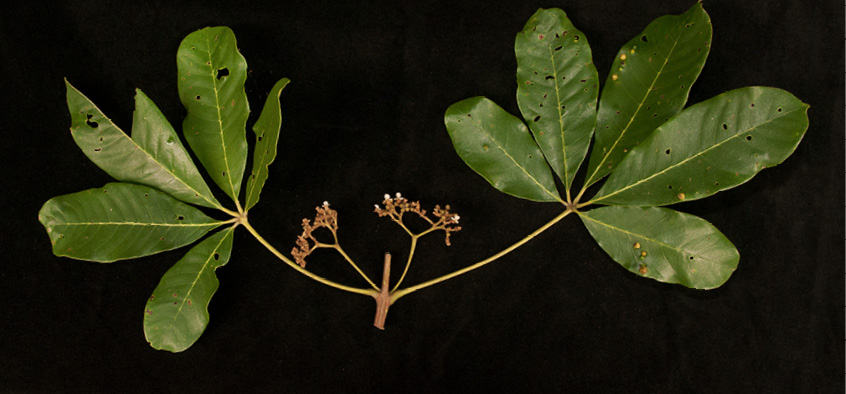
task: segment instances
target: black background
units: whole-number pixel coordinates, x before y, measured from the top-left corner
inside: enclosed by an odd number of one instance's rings
[[[517,115],[513,38],[538,7],[562,7],[590,42],[602,82],[618,48],[660,15],[684,13],[693,1],[646,1],[468,2],[423,0],[411,2],[232,2],[218,6],[159,1],[117,5],[107,2],[69,2],[4,6],[1,19],[3,215],[0,284],[0,391],[7,393],[112,392],[526,392],[709,392],[826,393],[843,391],[844,193],[843,9],[838,1],[705,1],[715,31],[710,57],[688,100],[692,104],[731,89],[757,84],[785,88],[810,105],[810,128],[795,154],[782,165],[765,171],[743,186],[676,208],[706,218],[731,239],[742,255],[739,267],[724,287],[711,291],[697,291],[636,277],[608,258],[575,217],[568,218],[508,256],[480,270],[404,297],[390,309],[386,332],[373,328],[374,300],[324,287],[284,266],[245,231],[238,231],[231,261],[217,272],[222,285],[210,305],[211,323],[199,342],[181,355],[152,350],[143,339],[142,309],[160,277],[187,249],[115,264],[86,263],[55,257],[36,213],[47,198],[103,185],[111,179],[86,159],[71,139],[62,77],[66,77],[119,125],[130,130],[135,87],[143,89],[178,129],[184,112],[177,95],[175,53],[182,37],[207,25],[228,25],[234,30],[250,71],[246,88],[253,110],[248,125],[253,123],[272,84],[283,76],[293,80],[282,94],[283,124],[279,154],[250,223],[283,252],[293,247],[301,219],[326,199],[340,212],[342,244],[372,278],[381,276],[381,254],[391,250],[401,262],[407,250],[407,235],[371,210],[384,194],[399,191],[427,207],[448,202],[461,215],[463,228],[447,249],[438,235],[423,239],[406,283],[417,283],[478,261],[512,244],[556,215],[562,207],[516,199],[497,192],[465,165],[454,152],[442,121],[445,108],[464,98],[483,94]],[[336,255],[326,251],[310,258],[310,268],[335,280],[359,286],[362,280]]]

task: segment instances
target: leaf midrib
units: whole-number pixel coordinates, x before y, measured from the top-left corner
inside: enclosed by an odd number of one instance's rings
[[[264,149],[260,154],[259,160],[260,166],[248,181],[247,188],[247,194],[245,198],[245,206],[250,207],[250,202],[252,199],[255,192],[257,194],[259,174],[263,172],[269,172],[269,163],[265,165],[265,159],[269,154],[269,149]],[[276,100],[274,104],[275,109],[273,121],[279,118],[279,123],[281,128],[281,105],[278,105],[279,99],[281,92],[287,84],[286,82],[282,87],[278,89]],[[264,109],[253,127],[254,131],[258,127],[263,128],[264,123],[260,123],[262,119],[261,117],[264,113]],[[257,151],[258,147],[263,145],[272,146],[271,142],[264,139],[262,145],[257,141],[256,146]],[[261,137],[266,135],[267,130],[263,130]],[[256,200],[253,204],[258,203],[258,196]],[[273,94],[273,90],[269,93]],[[257,139],[259,135],[257,131]]]
[[[224,235],[218,243],[212,250],[212,251],[207,257],[202,267],[198,272],[191,285],[180,303],[179,307],[175,313],[173,318],[168,327],[168,329],[172,329],[184,306],[190,295],[203,273],[205,272],[213,258],[215,253],[221,248],[221,246],[234,229],[234,226],[228,230],[224,230],[228,232],[228,233]]]
[[[554,51],[552,48],[552,44],[546,46],[548,48],[550,58],[556,95],[559,129],[559,133],[561,137],[562,145],[561,149],[562,151],[562,158],[564,165],[564,182],[567,193],[569,193],[570,185],[570,181],[569,168],[567,159],[566,146],[567,145],[564,130],[564,121],[563,114],[561,110],[562,103],[560,97],[558,73],[554,57]]]
[[[682,255],[689,254],[682,249],[677,248],[658,240],[640,234],[625,230],[591,217],[584,213],[580,213],[580,217],[586,218],[586,219],[615,231],[628,235],[640,238],[647,242],[651,242],[657,244],[662,247],[673,250]],[[722,266],[715,260],[706,255],[700,254],[695,256],[697,257],[696,262],[707,262],[715,265]],[[674,265],[670,263],[670,265],[678,274],[678,271]]]
[[[602,168],[604,164],[622,139],[641,110],[646,100],[650,95],[655,84],[663,72],[668,63],[668,60],[672,55],[684,31],[682,29],[677,36],[668,54],[663,58],[665,60],[657,72],[645,94],[641,100],[633,114],[624,128],[611,147],[598,164],[591,175],[591,184],[597,181],[599,179],[593,179]]]
[[[215,112],[217,116],[218,124],[218,128],[222,149],[224,164],[226,171],[226,177],[229,184],[233,199],[237,200],[237,192],[235,189],[232,178],[232,170],[229,163],[225,138],[220,104],[219,91],[217,83],[217,79],[214,72],[214,64],[212,61],[212,48],[211,43],[209,40],[209,34],[205,35],[207,43],[206,47],[209,61],[208,65],[209,73],[215,96]]]
[[[108,225],[117,226],[138,226],[161,227],[194,227],[217,226],[226,222],[198,223],[181,224],[167,223],[156,223],[134,222],[62,222],[54,225],[57,226],[110,226]]]
[[[470,122],[476,127],[486,135],[500,150],[500,151],[510,159],[516,167],[517,167],[537,185],[557,201],[561,201],[560,197],[553,194],[544,186],[532,175],[521,165],[501,146],[497,140],[480,125],[479,125],[474,122]]]
[[[756,129],[764,126],[771,122],[802,109],[794,109],[794,110],[782,112],[782,115],[778,115],[763,122],[727,138],[715,144],[710,147],[695,154],[645,178],[615,191],[607,195],[601,196],[594,200],[594,202],[598,202],[630,189],[655,177],[663,174],[705,154],[721,146],[727,142],[751,132]]]
[[[221,208],[221,205],[215,201],[209,200],[209,198],[195,189],[180,177],[170,170],[162,163],[159,161],[144,148],[139,145],[107,116],[106,116],[104,112],[98,108],[96,104],[75,87],[75,86],[68,84],[107,120],[110,125],[120,132],[120,135],[134,145],[138,150],[142,152],[167,173],[169,174],[192,192],[217,208]]]

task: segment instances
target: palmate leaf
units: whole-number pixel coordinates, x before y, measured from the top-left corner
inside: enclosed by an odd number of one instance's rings
[[[220,204],[214,197],[170,124],[151,100],[138,89],[135,100],[136,104],[133,120],[133,134],[131,138],[119,128],[108,118],[86,97],[66,80],[67,102],[71,118],[71,133],[75,141],[87,157],[116,180],[147,185],[161,190],[182,201],[209,207],[221,208]]]
[[[540,9],[530,18],[522,32],[516,35],[515,50],[517,61],[517,100],[523,116],[550,165],[569,191],[572,181],[587,152],[596,121],[596,103],[598,91],[598,77],[588,42],[583,33],[575,28],[564,11],[557,9],[544,10]]]
[[[253,169],[247,181],[245,204],[244,210],[248,210],[258,202],[261,191],[268,177],[269,166],[275,159],[277,152],[277,146],[281,125],[281,109],[279,98],[281,92],[290,80],[282,77],[273,87],[266,100],[265,105],[257,121],[253,126],[256,138],[255,152],[253,158]]]
[[[595,196],[593,202],[611,205],[665,205],[687,200],[703,198],[746,182],[761,170],[782,163],[796,148],[808,127],[807,106],[788,92],[776,88],[760,87],[749,87],[730,91],[690,107],[658,129],[647,139],[629,153]]]
[[[739,254],[729,240],[712,225],[703,219],[666,208],[652,207],[603,207],[580,213],[579,216],[599,245],[617,262],[631,272],[663,282],[680,284],[690,288],[707,289],[718,287],[726,281],[736,268],[739,260]]]
[[[209,27],[190,34],[182,42],[177,52],[178,86],[180,98],[188,113],[183,122],[183,133],[190,146],[217,185],[234,200],[238,198],[247,158],[246,125],[249,109],[244,87],[247,68],[245,59],[238,51],[234,33],[227,27]]]
[[[180,352],[191,346],[202,334],[209,322],[208,304],[219,285],[215,270],[229,262],[233,241],[234,226],[214,234],[195,246],[164,275],[146,304],[144,319],[144,328],[146,339],[154,349]]]
[[[485,97],[475,97],[458,102],[448,108],[445,115],[445,123],[455,149],[461,158],[474,170],[499,190],[510,195],[535,201],[562,201],[556,189],[550,168],[547,164],[540,149],[533,139],[526,126],[519,120]]]
[[[613,63],[600,97],[594,147],[590,157],[585,185],[589,186],[609,174],[629,151],[659,126],[680,111],[685,105],[691,86],[702,70],[709,51],[712,34],[710,19],[700,3],[697,3],[684,14],[676,16],[663,16],[650,23],[645,30],[622,47]]]
[[[207,216],[197,209],[150,187],[126,183],[110,183],[103,187],[52,198],[45,203],[39,213],[39,221],[44,225],[51,239],[54,254],[77,259],[101,262],[108,262],[145,256],[180,247],[192,243],[207,232],[224,223]]]

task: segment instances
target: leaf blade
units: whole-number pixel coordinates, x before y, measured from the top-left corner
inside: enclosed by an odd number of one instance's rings
[[[652,207],[602,207],[578,214],[593,237],[606,253],[622,266],[631,272],[666,283],[676,283],[690,288],[709,289],[718,287],[727,281],[736,268],[739,261],[739,254],[733,244],[710,223],[698,217],[666,208]]]
[[[748,87],[730,91],[690,107],[660,128],[639,146],[633,149],[598,192],[592,201],[615,205],[666,205],[703,198],[746,182],[763,169],[780,164],[794,152],[808,127],[807,106],[788,92],[776,88],[760,87]]]
[[[238,51],[234,33],[227,27],[209,27],[189,34],[181,43],[177,53],[178,87],[180,98],[188,113],[183,122],[183,133],[190,146],[217,185],[237,203],[247,159],[246,126],[249,108],[244,87],[246,76],[246,61]]]
[[[483,97],[474,97],[456,103],[449,107],[445,114],[445,123],[457,153],[471,168],[499,190],[509,195],[534,201],[562,201],[556,189],[550,168],[547,164],[540,149],[532,138],[526,126],[518,119],[508,113],[490,100]]]
[[[205,239],[190,250],[165,273],[145,306],[144,323],[145,338],[154,349],[176,352],[184,351],[196,342],[207,327],[209,320],[208,306],[220,283],[215,274],[216,269],[226,264],[230,259],[233,241],[234,225],[228,229],[220,231]]]
[[[594,148],[591,154],[585,187],[597,182],[612,171],[633,147],[660,125],[681,111],[685,104],[691,87],[699,75],[709,52],[712,33],[710,18],[699,2],[683,14],[663,16],[650,23],[645,30],[622,47],[614,61],[600,97]]]
[[[155,105],[141,90],[137,90],[135,100],[135,112],[133,116],[133,139],[116,125],[89,99],[65,79],[67,102],[72,121],[71,132],[73,139],[88,158],[112,177],[120,181],[142,184],[159,189],[185,202],[213,208],[221,208],[220,204],[212,194],[172,127]]]
[[[108,262],[145,256],[180,247],[193,242],[209,231],[224,223],[207,216],[197,209],[150,187],[126,183],[110,183],[103,187],[52,198],[45,203],[39,213],[39,221],[43,224],[51,239],[54,255],[99,262]]]
[[[539,9],[527,22],[522,32],[517,34],[515,41],[515,52],[517,59],[517,100],[522,114],[550,165],[562,181],[568,192],[573,179],[587,153],[596,122],[596,104],[598,92],[598,75],[592,60],[592,53],[586,38],[571,22],[564,11],[557,9]]]
[[[282,119],[281,114],[281,105],[279,99],[281,92],[290,81],[288,78],[282,78],[271,89],[259,118],[253,126],[253,130],[256,135],[256,141],[253,166],[251,174],[247,181],[245,204],[244,210],[249,210],[258,202],[261,191],[268,177],[269,165],[275,160]]]

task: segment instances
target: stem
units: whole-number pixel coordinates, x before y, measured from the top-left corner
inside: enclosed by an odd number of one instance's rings
[[[354,262],[345,252],[337,242],[336,244],[331,247],[337,250],[352,267],[365,279],[372,288],[378,291],[379,289],[372,281]]]
[[[418,234],[414,234],[406,229],[412,238],[410,249],[406,265],[402,274],[398,281],[395,285],[391,291],[392,293],[397,290],[404,279],[408,271],[416,249],[417,240],[425,235],[442,228],[432,227]]]
[[[306,276],[316,281],[337,289],[353,293],[371,296],[379,294],[375,291],[370,289],[356,288],[340,284],[317,275],[308,271],[294,262],[277,250],[264,239],[258,233],[248,222],[246,216],[241,216],[238,222],[242,225],[263,245],[273,254],[292,268]]]
[[[390,306],[392,302],[391,299],[391,295],[389,291],[390,271],[391,254],[386,252],[384,261],[382,283],[381,292],[373,294],[377,304],[377,309],[374,322],[374,326],[384,331],[385,320]]]
[[[571,213],[576,212],[571,208],[569,208],[524,238],[514,244],[490,257],[474,264],[459,270],[423,283],[400,290],[393,293],[391,303],[395,302],[402,297],[415,291],[425,288],[479,268],[502,257],[521,246],[541,233]]]
[[[402,274],[398,281],[395,285],[391,292],[395,292],[400,285],[404,279],[409,269],[416,247],[417,241],[420,235],[414,236],[413,234],[410,249],[406,265]]]

